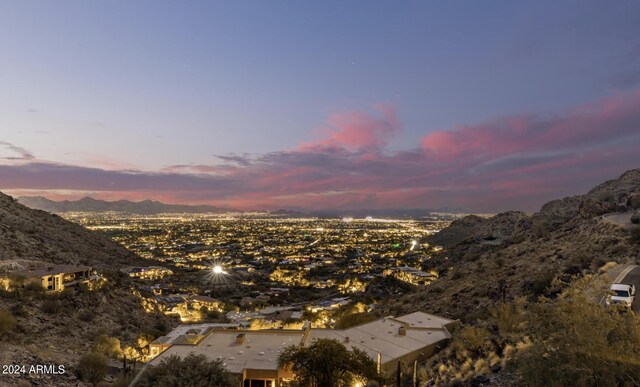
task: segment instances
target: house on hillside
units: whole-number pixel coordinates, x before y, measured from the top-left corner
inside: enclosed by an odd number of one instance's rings
[[[203,323],[201,324],[181,324],[166,335],[156,338],[153,342],[149,344],[149,358],[153,358],[155,357],[173,345],[187,344],[192,345],[196,345],[205,337],[209,330],[216,329],[238,329],[241,325],[233,323]]]
[[[166,315],[173,316],[185,316],[188,308],[187,295],[170,295],[168,296],[160,296],[154,297],[154,300],[157,305],[159,310]]]
[[[219,300],[207,296],[199,295],[193,295],[188,298],[189,305],[190,305],[192,309],[199,310],[203,308],[206,308],[211,311],[215,310],[222,311],[224,303]]]
[[[407,283],[418,286],[422,285],[426,285],[437,279],[436,273],[428,273],[418,269],[412,267],[404,266],[402,267],[393,267],[389,268],[384,271],[384,276],[390,276]]]
[[[317,339],[334,339],[345,345],[348,349],[357,348],[365,352],[377,365],[379,371],[388,378],[395,374],[399,362],[412,365],[414,361],[423,361],[434,354],[451,338],[450,330],[457,326],[458,322],[422,312],[416,312],[404,316],[396,317],[391,316],[342,330],[312,328],[307,323],[302,330],[280,329],[248,330],[242,329],[229,330],[210,327],[206,330],[194,325],[194,331],[187,325],[181,325],[173,332],[153,343],[151,354],[159,354],[149,362],[152,367],[171,356],[185,357],[191,353],[204,355],[213,360],[222,360],[230,373],[237,375],[241,380],[239,387],[279,387],[292,380],[294,376],[291,371],[278,367],[278,356],[286,346],[307,346]]]
[[[73,265],[53,265],[36,268],[32,268],[22,271],[13,273],[15,276],[24,278],[24,284],[35,283],[40,285],[47,291],[53,292],[56,291],[62,291],[67,287],[75,286],[82,283],[87,283],[99,280],[100,276],[97,273],[91,266]]]

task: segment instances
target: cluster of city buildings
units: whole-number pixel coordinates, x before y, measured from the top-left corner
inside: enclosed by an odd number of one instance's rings
[[[149,266],[147,267],[134,267],[122,268],[121,271],[126,274],[133,278],[148,280],[162,279],[165,277],[173,274],[173,271],[167,268],[160,266]]]
[[[180,318],[182,322],[199,321],[202,319],[202,312],[208,313],[213,311],[222,312],[224,305],[222,301],[205,295],[189,294],[174,294],[172,295],[162,295],[143,298],[145,308],[149,311],[158,311],[168,316],[175,316]]]
[[[437,231],[449,222],[443,219],[401,220],[289,218],[266,216],[251,217],[219,215],[212,216],[172,215],[145,216],[106,214],[84,214],[80,220],[87,228],[107,229],[115,240],[150,261],[149,266],[125,268],[123,272],[136,280],[136,293],[149,311],[158,311],[191,322],[222,320],[219,313],[209,314],[202,311],[235,311],[224,315],[228,320],[246,325],[254,322],[277,325],[286,320],[297,320],[297,313],[283,313],[275,319],[260,312],[266,307],[297,307],[293,310],[315,313],[314,320],[326,320],[330,325],[334,312],[340,314],[354,299],[361,301],[371,284],[378,293],[381,285],[392,289],[396,284],[383,278],[390,278],[415,286],[424,286],[437,279],[438,274],[429,268],[430,255],[438,248],[424,243],[424,237]],[[215,301],[198,302],[196,297],[215,297]]]

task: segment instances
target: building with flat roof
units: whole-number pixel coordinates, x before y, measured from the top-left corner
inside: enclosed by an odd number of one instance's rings
[[[194,344],[201,341],[209,331],[215,329],[219,330],[226,329],[236,329],[240,327],[240,324],[228,323],[203,323],[199,324],[181,324],[166,335],[159,337],[149,344],[149,356],[152,358],[158,355],[165,350],[175,344]]]
[[[437,278],[437,275],[433,273],[428,273],[418,269],[412,267],[404,266],[402,267],[394,267],[386,269],[383,274],[386,276],[391,276],[397,279],[410,284],[415,285],[426,285],[430,283]]]
[[[277,358],[284,348],[291,345],[308,346],[315,340],[325,338],[338,340],[350,349],[357,348],[368,354],[378,365],[379,371],[388,376],[393,375],[399,361],[409,364],[426,359],[432,355],[451,337],[449,332],[458,322],[422,312],[416,312],[400,317],[385,317],[378,320],[341,330],[310,328],[308,323],[303,330],[241,330],[209,329],[200,340],[175,342],[169,345],[163,342],[164,351],[150,361],[150,365],[157,365],[164,359],[174,355],[184,357],[191,353],[204,355],[214,360],[219,359],[223,361],[228,371],[241,377],[243,387],[276,387],[295,376],[288,370],[278,368]],[[183,325],[181,329],[185,330],[188,325]]]
[[[82,283],[86,283],[97,280],[100,278],[92,267],[79,265],[50,265],[31,269],[14,273],[14,275],[25,278],[25,283],[36,283],[40,285],[47,291],[62,291],[66,287],[74,286]]]

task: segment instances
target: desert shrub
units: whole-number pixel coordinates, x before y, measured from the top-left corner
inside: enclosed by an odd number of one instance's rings
[[[106,374],[108,367],[108,360],[103,354],[92,352],[81,357],[76,369],[78,376],[82,381],[91,383],[95,385],[101,382]]]
[[[466,253],[465,255],[464,253],[463,259],[464,261],[473,262],[477,261],[479,259],[480,255],[476,253]]]
[[[614,201],[616,199],[615,198],[612,192],[606,191],[602,191],[604,192],[600,192],[597,196],[597,200],[601,202],[605,202],[610,203]]]
[[[490,336],[489,332],[483,327],[479,327],[465,326],[460,332],[460,337],[466,348],[476,353],[480,353],[483,349]]]
[[[93,321],[96,315],[94,311],[89,309],[83,309],[85,310],[81,310],[78,314],[78,319],[82,321],[87,322]]]
[[[599,267],[598,271],[602,273],[607,271],[617,266],[617,263],[614,261],[609,261],[607,262],[606,262]]]
[[[636,195],[629,198],[627,203],[631,208],[636,209],[640,209],[640,195]]]
[[[29,314],[25,308],[23,303],[17,303],[19,304],[14,304],[10,309],[11,312],[14,316],[19,317],[25,317]]]
[[[637,360],[637,355],[640,351],[640,321],[634,313],[621,313],[617,310],[605,307],[598,302],[601,297],[594,289],[598,289],[606,285],[597,283],[588,277],[576,281],[554,301],[543,300],[528,307],[528,333],[533,339],[532,344],[517,352],[512,368],[521,379],[517,385],[530,386],[562,386],[566,385],[581,386],[626,386],[637,385],[640,378],[640,364]]]
[[[629,232],[630,238],[630,240],[634,243],[640,244],[640,226],[634,226],[636,227],[632,227]]]
[[[545,293],[547,289],[551,284],[554,278],[554,274],[550,272],[551,273],[546,273],[538,276],[533,280],[531,289],[533,296],[539,296]]]
[[[33,295],[40,295],[40,296],[44,294],[44,289],[41,285],[41,284],[34,282],[29,282],[24,285],[24,289],[26,293]]]
[[[101,335],[98,339],[98,341],[95,347],[95,352],[102,354],[111,358],[120,358],[122,355],[122,350],[120,340],[114,337],[110,337],[105,335]]]
[[[65,337],[69,337],[73,335],[73,331],[71,327],[68,325],[64,325],[60,328],[59,335]]]
[[[631,223],[636,224],[640,224],[640,213],[636,213],[632,215],[630,219]]]
[[[502,341],[506,341],[515,342],[517,337],[519,337],[526,326],[526,320],[523,300],[519,300],[515,304],[503,303],[500,304],[490,311],[489,321],[496,329]]]
[[[16,320],[12,313],[6,310],[0,310],[0,335],[1,335],[11,330],[15,326],[16,322]]]
[[[62,305],[60,301],[55,299],[47,299],[42,303],[42,307],[41,307],[43,312],[49,314],[56,314],[60,312],[62,308]]]
[[[551,228],[549,222],[545,220],[539,220],[535,222],[534,222],[532,226],[532,231],[536,237],[544,238],[549,236],[550,228]]]
[[[611,253],[613,255],[623,255],[627,253],[627,246],[626,246],[623,244],[617,244],[612,248]]]
[[[166,319],[162,318],[158,318],[155,323],[154,325],[154,329],[163,333],[164,334],[168,332],[170,328],[168,324]]]
[[[233,376],[227,372],[223,363],[221,360],[210,360],[203,355],[197,355],[191,354],[183,358],[174,355],[164,360],[158,365],[152,368],[148,368],[142,373],[136,386],[142,387],[161,386],[188,387],[186,386],[210,386],[229,387],[236,386],[240,383],[235,380]]]
[[[430,289],[430,293],[435,294],[439,294],[444,293],[445,289],[443,287],[434,285],[431,285]]]

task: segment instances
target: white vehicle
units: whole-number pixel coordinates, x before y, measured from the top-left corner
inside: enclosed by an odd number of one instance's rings
[[[634,285],[623,284],[619,283],[615,283],[611,285],[610,290],[611,294],[607,296],[607,300],[606,301],[607,305],[617,305],[631,307],[635,299],[636,290]]]

